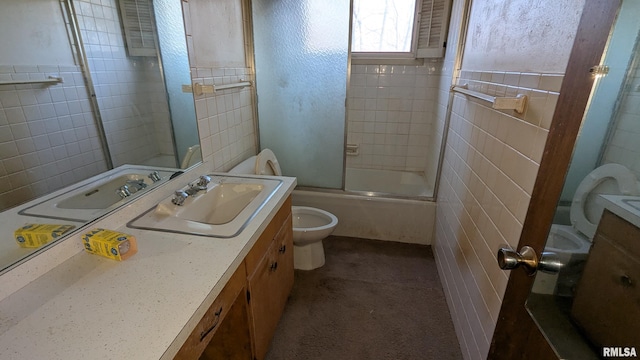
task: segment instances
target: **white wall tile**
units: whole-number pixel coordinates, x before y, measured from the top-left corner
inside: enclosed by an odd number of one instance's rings
[[[439,82],[429,82],[429,78],[441,75],[430,75],[426,66],[368,65],[353,65],[351,74],[348,104],[348,142],[361,145],[359,156],[347,156],[347,167],[354,167],[426,172],[426,160],[420,163],[420,159],[426,159],[430,149],[430,139],[421,137],[420,156],[408,161],[406,150],[410,137],[386,136],[366,136],[368,134],[407,135],[416,131],[424,135],[429,133],[429,124],[433,121],[437,88],[431,85]],[[369,151],[376,151],[377,157],[371,157]],[[393,145],[385,149],[376,145]],[[425,126],[411,127],[419,123]],[[362,146],[371,143],[374,147]]]

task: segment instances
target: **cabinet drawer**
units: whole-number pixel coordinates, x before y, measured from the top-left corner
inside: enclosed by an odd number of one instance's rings
[[[244,265],[241,264],[201,319],[180,349],[174,359],[198,359],[212,338],[220,324],[225,318],[234,301],[243,288],[246,282],[246,274]]]

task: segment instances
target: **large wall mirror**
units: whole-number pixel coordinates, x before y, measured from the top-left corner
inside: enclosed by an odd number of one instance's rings
[[[125,164],[131,164],[173,169],[188,167],[201,159],[193,96],[185,85],[191,84],[181,2],[174,0],[5,0],[0,5],[0,136],[0,205],[1,217],[33,200]],[[3,224],[0,245],[0,271],[28,255],[29,250],[14,251],[17,245],[13,237],[14,228]],[[54,82],[27,83],[34,80],[50,80]]]

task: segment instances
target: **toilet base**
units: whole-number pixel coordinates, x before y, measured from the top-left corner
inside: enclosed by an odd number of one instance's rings
[[[312,270],[323,266],[325,262],[325,257],[323,245],[322,240],[306,245],[302,246],[298,246],[294,244],[294,269],[303,270]]]

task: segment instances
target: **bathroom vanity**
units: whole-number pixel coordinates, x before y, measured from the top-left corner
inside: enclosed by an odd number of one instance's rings
[[[291,205],[290,196],[264,231],[226,285],[200,320],[180,349],[175,359],[263,359],[266,353],[294,281]]]
[[[218,238],[131,228],[126,223],[170,197],[177,189],[186,186],[201,174],[203,170],[191,170],[91,224],[86,229],[101,227],[135,235],[139,252],[125,261],[119,262],[89,254],[83,251],[79,233],[67,237],[50,248],[0,276],[0,358],[5,359],[188,359],[211,358],[263,359],[293,283],[293,255],[290,195],[296,183],[295,178],[277,177],[282,183],[238,235],[230,238]]]

